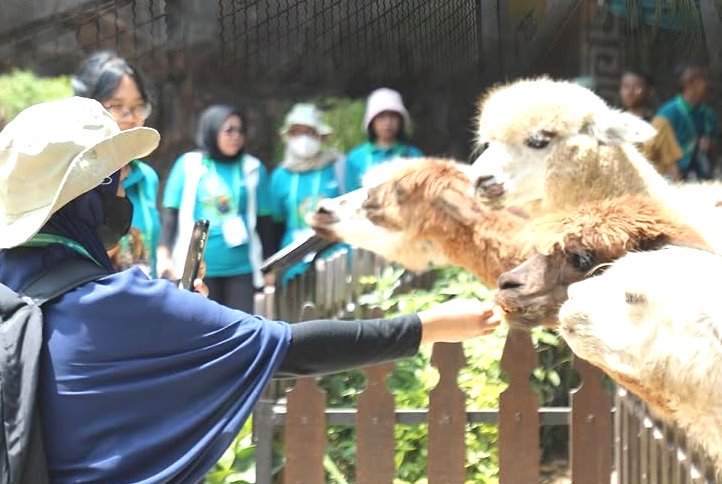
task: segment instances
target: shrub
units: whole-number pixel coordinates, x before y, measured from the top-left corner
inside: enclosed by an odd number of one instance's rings
[[[8,74],[0,75],[0,128],[4,121],[8,122],[26,107],[39,103],[68,97],[72,95],[72,90],[69,76],[51,77],[39,77],[29,71],[15,70]]]

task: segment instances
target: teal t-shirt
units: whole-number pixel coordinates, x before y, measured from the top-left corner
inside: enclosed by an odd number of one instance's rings
[[[718,138],[718,125],[716,116],[712,108],[704,104],[694,106],[689,104],[681,95],[677,95],[659,108],[657,115],[666,118],[672,126],[678,143],[683,152],[683,156],[678,162],[679,169],[684,171],[689,168],[698,138],[704,136],[714,139]]]
[[[202,162],[207,169],[200,179],[196,193],[193,216],[195,220],[203,218],[208,219],[210,224],[205,256],[207,277],[218,277],[239,275],[252,273],[253,269],[250,259],[248,240],[240,245],[230,246],[226,241],[223,231],[224,224],[239,214],[248,233],[248,225],[247,214],[248,190],[242,167],[242,159],[236,162],[216,162],[205,155]],[[176,162],[170,174],[164,191],[163,206],[167,208],[180,208],[186,176],[182,156]],[[268,190],[268,176],[265,168],[262,164],[259,168],[258,184],[256,191],[257,216],[270,215],[270,208]]]
[[[156,277],[156,250],[160,239],[161,225],[157,202],[159,180],[156,172],[151,166],[139,160],[132,160],[130,164],[130,172],[123,182],[123,186],[127,197],[133,206],[133,215],[130,228],[135,228],[140,235],[140,241],[131,240],[135,233],[123,237],[120,242],[121,251],[118,259],[121,265],[119,269],[125,268],[137,265],[146,268],[147,273],[152,277]],[[140,251],[136,248],[139,241]]]
[[[270,195],[271,214],[276,222],[285,222],[286,227],[282,241],[283,248],[292,243],[295,237],[307,232],[309,228],[305,221],[306,215],[315,211],[319,201],[323,198],[332,198],[339,195],[339,186],[332,163],[323,168],[299,173],[290,171],[282,167],[278,167],[272,172]]]
[[[369,141],[368,141],[351,150],[347,156],[345,170],[345,191],[348,192],[360,188],[362,184],[362,178],[369,168],[375,165],[386,162],[399,157],[419,157],[424,155],[417,147],[404,143],[396,143],[389,148],[383,148]]]

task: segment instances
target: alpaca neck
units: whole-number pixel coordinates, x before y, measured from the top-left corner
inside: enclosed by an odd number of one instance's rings
[[[659,378],[655,386],[666,398],[671,411],[673,422],[685,433],[692,448],[700,449],[712,459],[718,472],[722,472],[722,391],[722,376],[716,370],[716,362],[720,354],[720,341],[713,324],[707,326],[704,321],[682,321],[683,317],[678,317],[674,325],[693,324],[693,328],[670,329],[668,343],[665,350],[649,350],[650,355],[656,354],[663,359],[647,364],[652,373]],[[659,331],[666,330],[660,326]],[[657,335],[658,339],[665,336]]]
[[[480,214],[476,221],[462,223],[453,218],[448,218],[443,231],[436,231],[435,242],[441,248],[451,264],[461,267],[470,271],[484,283],[492,287],[496,286],[498,277],[504,272],[515,266],[523,261],[521,245],[517,241],[517,236],[525,220],[504,210],[490,210]]]
[[[646,194],[664,203],[672,189],[670,185],[638,151],[630,144],[618,145],[600,145],[595,141],[586,139],[580,141],[561,153],[550,163],[546,178],[546,193],[550,195],[545,209],[552,210],[574,207],[586,202],[633,194]],[[568,166],[570,158],[577,161],[573,167]]]

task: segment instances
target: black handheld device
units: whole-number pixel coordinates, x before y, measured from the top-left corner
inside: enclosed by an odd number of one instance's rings
[[[209,226],[209,221],[204,219],[196,221],[193,228],[190,242],[184,266],[183,274],[180,281],[179,286],[183,289],[194,291],[193,282],[197,277],[206,246]]]
[[[314,234],[310,234],[306,237],[298,240],[274,254],[264,261],[260,267],[261,273],[277,272],[281,272],[292,265],[302,261],[309,253],[318,253],[337,243],[335,242],[326,240]]]

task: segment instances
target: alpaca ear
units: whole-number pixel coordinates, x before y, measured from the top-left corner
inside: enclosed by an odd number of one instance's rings
[[[606,144],[615,145],[628,142],[633,143],[639,143],[651,138],[656,134],[656,130],[647,122],[633,114],[614,110],[609,110],[601,114],[597,114],[591,123],[585,126],[581,131],[590,134]]]

